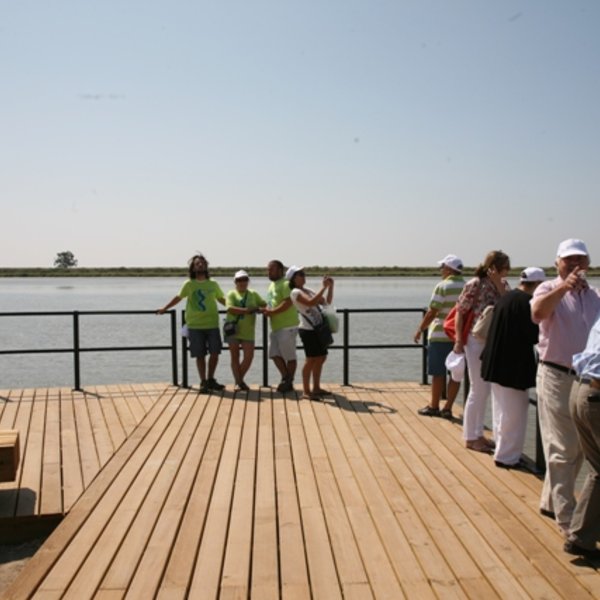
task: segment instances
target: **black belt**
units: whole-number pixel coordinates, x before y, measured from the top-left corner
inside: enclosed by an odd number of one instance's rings
[[[555,369],[566,374],[572,375],[576,375],[576,372],[572,369],[552,362],[541,360],[539,362],[544,365]]]
[[[578,383],[590,385],[591,387],[596,389],[600,389],[600,380],[591,378],[579,377],[577,379]]]

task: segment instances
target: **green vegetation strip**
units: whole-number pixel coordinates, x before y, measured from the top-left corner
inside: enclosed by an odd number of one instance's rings
[[[174,277],[183,278],[187,276],[187,269],[179,267],[156,267],[144,268],[130,267],[108,268],[85,268],[76,267],[67,269],[53,268],[0,268],[0,276],[5,278],[12,277]],[[329,266],[309,266],[305,268],[311,277],[326,274],[338,277],[350,276],[355,277],[434,277],[439,275],[439,269],[430,267],[402,267],[398,266],[382,267],[351,267]],[[245,268],[251,276],[265,276],[266,271],[265,267],[211,267],[211,275],[217,277],[230,277],[240,268]],[[600,277],[600,268],[591,268],[588,272],[588,277]],[[518,267],[511,270],[510,277],[517,277],[523,268]],[[464,272],[465,276],[472,276],[475,267],[467,267]],[[545,267],[548,276],[555,276],[555,271],[554,267]]]

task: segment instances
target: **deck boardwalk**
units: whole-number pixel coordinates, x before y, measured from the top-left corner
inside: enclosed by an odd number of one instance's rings
[[[600,575],[596,566],[562,553],[562,540],[554,524],[537,513],[541,482],[534,474],[497,469],[489,456],[464,450],[459,423],[416,416],[416,409],[427,400],[429,389],[414,383],[386,383],[349,387],[333,386],[334,396],[323,402],[312,402],[262,389],[235,395],[229,390],[211,397],[171,386],[124,387],[122,403],[116,389],[98,391],[86,398],[48,390],[10,391],[0,417],[29,441],[20,486],[42,481],[36,511],[56,510],[58,496],[66,497],[65,488],[44,487],[45,472],[75,472],[71,478],[83,491],[75,502],[76,485],[71,482],[66,516],[3,597],[8,598],[201,598],[273,600],[315,599],[486,598],[600,598]],[[85,451],[81,448],[82,434],[95,440]],[[58,396],[63,407],[57,416],[50,408]],[[56,451],[57,440],[78,452]],[[17,490],[12,515],[19,516]],[[29,446],[44,430],[43,442]],[[33,405],[14,408],[17,401]]]

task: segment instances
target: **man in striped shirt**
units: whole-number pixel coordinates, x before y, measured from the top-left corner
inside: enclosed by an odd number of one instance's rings
[[[441,416],[448,419],[452,419],[452,407],[461,383],[450,379],[448,384],[446,404],[441,411],[439,407],[444,386],[446,374],[445,360],[453,347],[453,341],[448,338],[442,326],[445,318],[455,304],[465,284],[462,275],[463,263],[457,256],[450,254],[438,262],[441,269],[442,281],[438,283],[434,289],[428,308],[414,336],[415,343],[419,343],[423,332],[428,328],[428,374],[432,377],[431,398],[431,403],[418,411],[419,415],[430,416]]]

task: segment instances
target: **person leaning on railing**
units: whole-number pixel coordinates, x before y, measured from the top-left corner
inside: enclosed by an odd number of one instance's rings
[[[456,302],[464,286],[464,280],[462,276],[463,263],[461,259],[454,255],[450,254],[438,262],[440,268],[442,279],[434,288],[428,309],[414,335],[414,342],[418,344],[424,332],[428,329],[428,345],[427,362],[428,374],[432,377],[431,396],[430,403],[416,412],[423,416],[439,416],[452,420],[452,407],[460,387],[460,382],[449,379],[447,389],[447,398],[443,410],[439,408],[447,372],[445,362],[453,347],[453,343],[444,331],[444,320]]]

